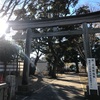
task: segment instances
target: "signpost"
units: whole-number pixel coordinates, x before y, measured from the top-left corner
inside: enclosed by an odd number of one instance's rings
[[[91,94],[90,91],[92,90],[94,90],[98,93],[96,94],[100,93],[98,91],[97,79],[96,66],[95,62],[95,58],[87,58],[87,65],[88,75],[88,79],[89,91],[89,95]]]

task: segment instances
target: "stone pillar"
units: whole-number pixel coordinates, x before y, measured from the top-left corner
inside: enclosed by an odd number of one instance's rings
[[[22,85],[28,85],[29,71],[30,57],[31,43],[31,38],[32,30],[31,29],[27,29],[26,38],[25,52],[24,61],[23,75],[22,80]]]
[[[86,98],[89,100],[99,100],[99,94],[97,85],[96,74],[95,64],[94,60],[95,62],[95,58],[92,58],[91,47],[90,46],[90,42],[89,37],[90,39],[88,31],[87,23],[83,23],[83,38],[84,48],[85,52],[84,50],[85,54],[86,64],[86,67],[88,67],[88,71],[87,69],[88,75],[88,82],[87,91],[85,93]],[[93,59],[94,61],[92,61]]]
[[[90,39],[89,34],[87,24],[88,23],[83,23],[83,38],[84,48],[85,52],[84,50],[85,54],[85,58],[88,59],[86,58],[91,58],[92,57],[90,45],[90,42],[89,37]]]

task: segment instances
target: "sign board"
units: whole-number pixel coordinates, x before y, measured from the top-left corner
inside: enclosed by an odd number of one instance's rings
[[[96,70],[95,58],[87,58],[87,62],[88,74],[88,79],[89,89],[92,90],[97,90],[98,91],[97,81],[97,77]]]

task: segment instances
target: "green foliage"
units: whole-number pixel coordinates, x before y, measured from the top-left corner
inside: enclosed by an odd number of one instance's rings
[[[15,46],[8,41],[6,40],[0,40],[0,61],[4,62],[5,63],[11,62],[12,61],[17,57],[18,53],[18,49],[15,47],[17,46]]]
[[[52,2],[51,9],[48,10],[49,13],[53,13],[53,16],[56,17],[66,17],[68,13],[69,15],[70,13],[70,7],[74,7],[78,2],[78,0],[54,0],[54,2]]]
[[[100,38],[97,37],[93,46],[92,53],[94,58],[96,58],[96,65],[100,67]]]
[[[77,9],[76,10],[76,15],[85,14],[90,13],[90,11],[89,6],[83,5],[83,6]]]

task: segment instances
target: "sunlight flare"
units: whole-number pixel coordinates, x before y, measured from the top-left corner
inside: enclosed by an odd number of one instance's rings
[[[8,26],[6,22],[2,17],[0,20],[0,37],[1,37],[6,34],[6,31]]]

